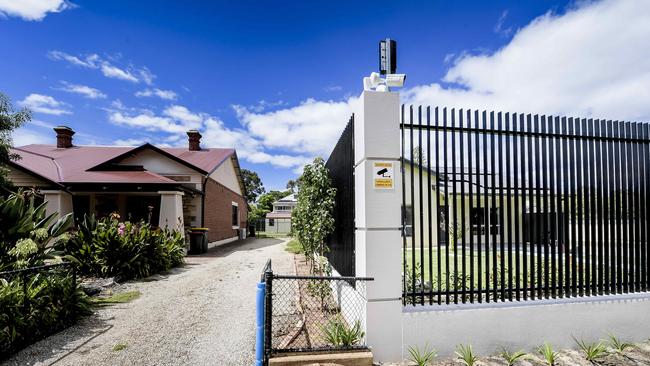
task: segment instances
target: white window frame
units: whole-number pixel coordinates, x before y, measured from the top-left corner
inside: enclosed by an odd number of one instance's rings
[[[240,228],[239,223],[241,222],[240,215],[241,215],[238,204],[237,202],[232,201],[231,204],[231,220],[232,218],[232,207],[237,207],[237,223],[236,227],[234,224],[232,227],[232,229],[238,229]]]

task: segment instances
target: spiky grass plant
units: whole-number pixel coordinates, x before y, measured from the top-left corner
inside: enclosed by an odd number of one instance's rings
[[[478,360],[478,356],[474,353],[471,345],[466,345],[461,344],[457,346],[455,353],[457,357],[464,365],[469,366],[474,366]]]
[[[508,366],[512,366],[518,362],[516,361],[520,361],[525,359],[528,358],[528,354],[522,350],[517,351],[513,353],[510,352],[507,348],[503,348],[502,352],[500,354],[501,357],[507,362]]]
[[[627,349],[632,348],[634,345],[631,343],[626,342],[622,341],[614,335],[612,333],[608,333],[608,342],[612,348],[613,349],[618,353],[622,353]]]
[[[553,350],[552,346],[548,343],[546,341],[546,343],[538,348],[538,352],[544,357],[544,359],[549,366],[555,366],[558,357],[558,353]]]
[[[431,349],[427,343],[422,350],[417,346],[409,346],[408,350],[410,355],[409,360],[416,363],[418,366],[422,366],[429,365],[437,355],[437,351],[432,348]]]
[[[579,347],[583,353],[587,361],[593,362],[607,355],[607,350],[606,346],[601,342],[603,341],[589,343],[583,340],[580,340],[573,337],[574,340]]]

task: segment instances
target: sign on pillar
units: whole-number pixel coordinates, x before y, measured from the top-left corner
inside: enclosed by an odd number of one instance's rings
[[[374,189],[394,189],[394,167],[393,162],[385,161],[377,161],[373,163]]]

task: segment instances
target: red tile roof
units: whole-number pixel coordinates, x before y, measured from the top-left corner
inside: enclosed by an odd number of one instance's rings
[[[157,148],[148,144],[138,147],[76,146],[69,148],[58,148],[52,145],[33,144],[12,149],[12,152],[22,156],[14,164],[48,180],[58,183],[147,183],[168,184],[177,183],[172,180],[152,172],[146,171],[120,171],[101,169],[101,164],[117,159],[121,159],[144,148],[151,148],[155,150],[161,150],[183,163],[203,173],[210,173],[235,153],[234,149],[220,149],[212,148],[199,151],[191,151],[180,148]]]

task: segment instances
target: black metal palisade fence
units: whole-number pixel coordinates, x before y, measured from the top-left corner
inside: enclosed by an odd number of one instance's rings
[[[335,209],[334,213],[335,225],[334,232],[326,238],[329,250],[326,255],[331,265],[343,276],[355,276],[355,258],[354,254],[355,240],[354,181],[354,116],[352,114],[341,136],[326,163],[333,187],[337,190],[335,201]]]
[[[412,305],[512,301],[589,296],[647,291],[650,278],[648,273],[649,161],[649,124],[592,119],[426,107],[402,106],[401,128],[403,200],[403,303]]]

